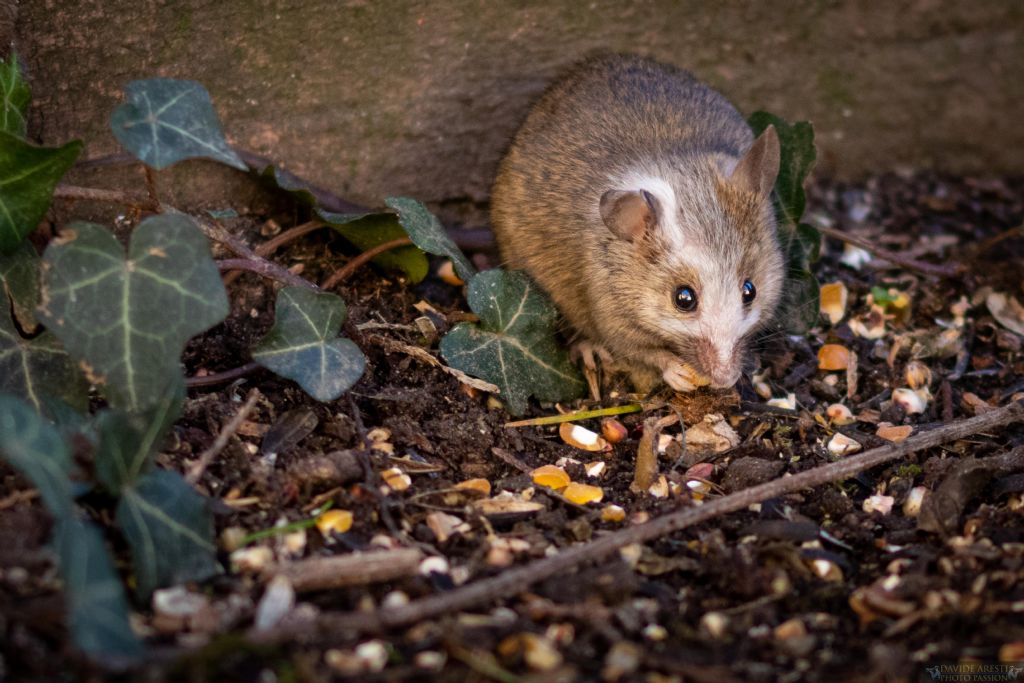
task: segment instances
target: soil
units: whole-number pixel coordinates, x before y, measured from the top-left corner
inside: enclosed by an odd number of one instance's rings
[[[855,269],[841,263],[843,244],[827,238],[815,270],[821,283],[844,282],[850,301],[841,324],[822,324],[804,336],[769,335],[758,346],[763,373],[744,380],[733,395],[703,402],[728,414],[740,445],[708,456],[673,446],[659,464],[671,491],[663,499],[630,490],[645,415],[622,415],[628,436],[607,453],[580,452],[560,439],[557,427],[504,428],[509,416],[498,401],[405,354],[385,351],[381,336],[420,346],[431,342],[415,324],[417,302],[428,301],[440,334],[466,307],[459,290],[433,277],[414,287],[365,267],[338,290],[350,307],[346,331],[369,356],[366,374],[345,397],[328,404],[316,403],[289,381],[257,369],[234,383],[194,389],[158,461],[184,472],[238,410],[253,387],[262,397],[196,486],[212,498],[225,572],[220,578],[187,589],[201,598],[202,610],[176,622],[163,618],[149,605],[135,605],[138,625],[154,652],[144,671],[111,673],[83,660],[70,646],[58,579],[46,544],[51,520],[25,481],[0,464],[0,680],[128,679],[247,680],[471,680],[742,681],[908,680],[923,676],[925,665],[1024,659],[1024,482],[1019,465],[983,466],[1024,443],[1020,425],[923,451],[836,484],[785,496],[678,533],[540,584],[518,597],[380,634],[315,632],[316,614],[372,610],[444,591],[681,507],[833,460],[826,446],[838,430],[869,448],[885,441],[874,435],[879,422],[915,426],[956,420],[1005,403],[1024,388],[1022,338],[995,320],[984,304],[985,288],[1021,298],[1024,235],[1019,231],[989,246],[985,242],[1021,224],[1024,213],[1024,180],[885,175],[857,185],[820,181],[810,189],[809,218],[864,236],[910,259],[963,265],[963,277],[940,280],[877,261]],[[267,645],[249,636],[258,606],[271,583],[232,562],[232,538],[309,518],[327,502],[354,515],[348,532],[325,536],[314,527],[257,541],[280,563],[406,546],[445,560],[448,568],[386,581],[300,593],[288,619],[296,635]],[[188,376],[216,373],[248,362],[247,350],[273,323],[274,284],[245,273],[231,285],[232,316],[190,344],[183,358]],[[346,247],[325,232],[305,237],[273,257],[316,282],[348,260]],[[453,486],[472,477],[488,480],[493,492],[534,490],[535,513],[487,517],[468,505],[477,494]],[[529,469],[562,461],[571,478],[601,486],[603,502],[580,507],[531,483]],[[857,335],[848,322],[867,313],[872,286],[907,294],[909,309],[889,308],[885,334],[875,341]],[[909,414],[893,400],[914,354],[932,376],[923,413]],[[903,508],[914,487],[923,487],[952,507],[937,531]],[[817,351],[826,342],[856,353],[856,375],[819,371]],[[441,511],[465,523],[443,542],[430,524]],[[823,409],[842,401],[858,419],[846,427],[829,423]],[[256,245],[269,224],[239,220],[232,229]],[[397,465],[410,475],[411,487],[384,484],[380,472]],[[776,398],[794,394],[796,411],[766,406],[763,382]],[[960,465],[967,457],[984,464],[968,487]],[[604,521],[600,511],[611,503],[624,508],[625,521]],[[583,464],[599,460],[607,463],[601,479],[588,479]],[[364,439],[371,441],[368,472],[343,468],[365,456]],[[131,578],[126,547],[113,545],[120,569]],[[927,355],[945,330],[951,353]],[[891,497],[892,511],[864,511],[884,496]],[[703,461],[703,487],[685,473]],[[531,404],[533,416],[553,414],[556,406]]]

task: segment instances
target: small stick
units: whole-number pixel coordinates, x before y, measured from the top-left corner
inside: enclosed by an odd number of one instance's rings
[[[250,362],[242,366],[228,370],[204,376],[191,377],[186,379],[186,386],[190,388],[216,385],[233,380],[246,375],[260,367],[258,363],[254,362]]]
[[[194,216],[192,218],[208,238],[222,244],[238,256],[248,261],[262,262],[267,273],[274,273],[273,278],[290,285],[305,287],[314,290],[318,289],[315,284],[295,274],[276,263],[263,258],[252,249],[229,233],[222,226],[216,225],[198,217]]]
[[[235,275],[240,271],[247,271],[255,273],[265,278],[279,281],[287,285],[297,285],[296,278],[303,279],[269,260],[252,260],[245,258],[217,259],[215,263],[220,271],[225,272],[229,275]],[[230,284],[225,277],[225,285]],[[284,274],[288,273],[290,277]]]
[[[503,426],[507,428],[548,425],[587,419],[641,412],[643,408],[642,404],[635,403],[598,409],[578,411],[571,413],[507,422]]]
[[[409,576],[415,575],[424,556],[423,552],[416,548],[401,548],[387,551],[359,552],[343,555],[323,557],[313,557],[292,563],[271,565],[262,572],[263,577],[268,580],[276,576],[282,575],[288,578],[297,592],[315,591],[385,582]]]
[[[322,227],[326,226],[324,222],[314,220],[302,224],[289,229],[281,233],[275,237],[259,245],[255,249],[255,253],[263,257],[268,257],[278,250],[280,247]],[[232,272],[226,274],[223,279],[226,286],[229,285],[241,275],[241,272]]]
[[[489,382],[472,377],[461,371],[444,364],[429,352],[423,348],[411,345],[382,335],[368,334],[363,337],[373,343],[383,346],[386,351],[403,353],[407,355],[439,369],[453,376],[461,382],[478,390],[496,394],[500,393],[500,388]]]
[[[54,198],[76,200],[98,201],[123,205],[133,208],[137,207],[156,209],[157,205],[153,204],[150,198],[129,194],[122,191],[83,187],[64,184],[58,184],[55,188],[53,194]]]
[[[227,444],[231,436],[235,434],[241,424],[248,416],[261,396],[259,389],[253,388],[248,395],[246,401],[232,418],[220,431],[213,444],[203,452],[189,470],[185,478],[188,483],[193,485],[198,482],[209,465]]]
[[[353,274],[357,269],[377,256],[392,249],[413,244],[409,237],[402,237],[378,245],[354,257],[342,268],[335,272],[322,283],[321,289],[330,290]]]
[[[598,560],[630,544],[647,542],[680,530],[782,495],[843,479],[914,452],[1014,423],[1024,418],[1024,401],[1018,401],[975,417],[945,424],[911,437],[904,441],[884,446],[794,475],[783,477],[710,501],[699,507],[690,507],[662,516],[644,524],[617,531],[583,545],[563,550],[556,554],[446,592],[417,600],[407,605],[379,610],[372,613],[322,613],[317,622],[321,638],[335,638],[340,631],[375,632],[407,625],[444,614],[511,597],[526,591],[530,586],[553,576],[563,574],[584,563]],[[274,632],[270,637],[279,640],[295,638],[294,630]]]
[[[956,265],[937,265],[906,257],[877,245],[869,240],[838,229],[825,226],[814,226],[820,233],[861,248],[883,260],[908,269],[913,270],[925,275],[947,278],[958,278],[962,271],[962,266]]]

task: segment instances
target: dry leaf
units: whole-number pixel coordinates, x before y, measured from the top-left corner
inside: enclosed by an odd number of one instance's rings
[[[721,453],[738,445],[740,441],[740,437],[724,418],[721,414],[713,413],[705,416],[702,421],[686,430],[685,440],[687,447],[698,453]]]

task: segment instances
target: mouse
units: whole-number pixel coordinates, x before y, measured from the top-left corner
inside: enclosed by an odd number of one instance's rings
[[[591,370],[599,357],[604,365],[627,372],[637,390],[647,392],[664,382],[679,393],[703,386],[726,389],[736,384],[749,360],[752,339],[771,322],[782,293],[786,271],[771,197],[781,162],[777,132],[770,125],[756,138],[746,120],[724,96],[681,68],[636,55],[604,54],[581,61],[548,87],[531,108],[501,159],[491,195],[491,223],[505,267],[524,271],[548,294],[570,327],[570,336]]]

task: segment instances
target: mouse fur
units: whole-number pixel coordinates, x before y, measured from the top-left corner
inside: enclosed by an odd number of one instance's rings
[[[550,296],[579,337],[630,373],[638,389],[647,390],[660,380],[683,392],[703,383],[722,388],[736,383],[747,357],[750,338],[770,321],[781,294],[785,271],[770,197],[779,166],[778,137],[770,126],[757,140],[739,112],[723,96],[684,70],[634,55],[604,55],[578,63],[536,101],[501,162],[490,200],[493,229],[507,267],[525,270]],[[697,308],[688,313],[677,306],[683,285],[696,292]],[[751,302],[743,304],[743,290],[748,279],[757,292]],[[690,368],[706,379],[696,382]]]

